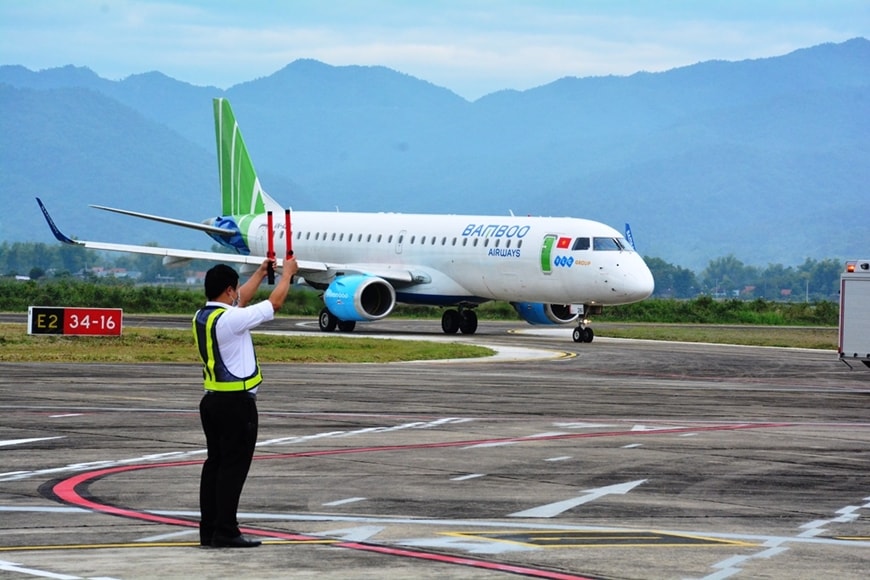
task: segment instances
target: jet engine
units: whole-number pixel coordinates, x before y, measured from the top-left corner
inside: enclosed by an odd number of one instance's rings
[[[389,283],[379,277],[363,275],[348,275],[338,277],[326,288],[323,298],[325,305],[331,314],[341,321],[371,321],[381,319],[389,315],[396,303],[395,291]]]
[[[536,325],[544,325],[567,324],[574,322],[579,318],[579,309],[572,309],[571,305],[557,304],[550,304],[523,302],[522,303],[512,302],[511,304],[522,319],[531,324]]]

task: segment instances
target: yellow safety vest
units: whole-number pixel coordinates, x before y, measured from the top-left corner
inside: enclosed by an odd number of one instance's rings
[[[216,306],[206,306],[198,311],[193,319],[193,334],[203,365],[203,374],[204,386],[206,390],[219,392],[246,391],[254,388],[262,382],[262,375],[257,361],[254,374],[244,378],[238,377],[229,371],[221,357],[216,338],[216,324],[219,317],[225,312],[227,308]]]

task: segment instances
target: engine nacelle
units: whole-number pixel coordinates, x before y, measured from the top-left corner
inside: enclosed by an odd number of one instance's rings
[[[567,324],[575,322],[579,317],[579,310],[573,309],[571,305],[522,302],[523,303],[512,302],[511,304],[522,319],[531,324],[536,325],[546,325]]]
[[[395,290],[389,283],[378,277],[362,275],[349,275],[336,278],[327,288],[323,296],[324,304],[331,313],[341,321],[371,321],[383,318],[390,314],[396,302]]]

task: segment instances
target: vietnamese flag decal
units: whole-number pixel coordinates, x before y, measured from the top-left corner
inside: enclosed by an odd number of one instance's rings
[[[560,237],[558,240],[557,244],[557,248],[562,249],[568,249],[571,243],[571,238],[567,237]]]

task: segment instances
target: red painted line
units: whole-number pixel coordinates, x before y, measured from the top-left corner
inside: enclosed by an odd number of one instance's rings
[[[716,425],[706,427],[678,428],[643,431],[626,431],[548,435],[537,437],[509,438],[368,447],[362,448],[327,450],[256,456],[254,460],[265,460],[390,451],[468,446],[505,442],[532,442],[550,440],[601,437],[658,435],[691,432],[783,427],[790,426],[785,423],[758,423],[754,424]],[[203,460],[188,460],[184,461],[118,466],[80,473],[59,482],[51,489],[58,499],[68,504],[106,514],[144,521],[184,527],[198,527],[199,521],[159,515],[101,503],[83,496],[91,482],[118,473],[149,469],[190,466],[203,464]],[[357,542],[340,542],[333,545],[344,548],[440,562],[556,580],[591,580],[583,576],[456,556]],[[247,534],[296,541],[323,541],[321,537],[243,527],[242,532]]]
[[[352,549],[427,560],[511,573],[520,574],[533,577],[560,580],[594,580],[588,577],[559,572],[498,563],[436,553],[429,553],[362,543],[340,543],[335,546]]]

